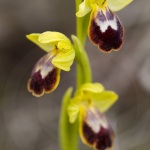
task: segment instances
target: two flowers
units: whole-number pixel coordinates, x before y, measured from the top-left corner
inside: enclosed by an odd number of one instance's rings
[[[66,36],[61,33],[57,32],[52,32],[48,31],[41,34],[34,33],[34,34],[27,35],[27,38],[33,42],[48,53],[40,59],[35,65],[28,83],[28,90],[35,96],[41,96],[45,93],[49,93],[56,89],[58,85],[60,78],[60,74],[61,70],[69,71],[75,57],[75,52],[72,45],[70,41]],[[83,17],[90,12],[91,12],[89,23],[88,31],[89,39],[96,45],[98,45],[99,49],[105,52],[109,52],[113,50],[117,51],[121,48],[123,40],[123,28],[118,18],[112,11],[117,11],[123,8],[133,0],[84,0],[79,6],[79,11],[76,13],[77,17]]]

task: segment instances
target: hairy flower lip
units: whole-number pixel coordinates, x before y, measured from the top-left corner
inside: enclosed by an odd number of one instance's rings
[[[49,93],[56,89],[57,86],[59,82],[60,78],[60,69],[57,68],[51,63],[53,56],[50,56],[49,52],[48,54],[44,55],[35,65],[33,69],[31,74],[31,78],[29,79],[27,87],[29,92],[31,92],[34,96],[39,97],[43,95],[45,94],[43,93]]]
[[[114,145],[114,133],[110,125],[110,124],[104,115],[99,112],[96,108],[96,107],[91,108],[93,109],[86,109],[85,115],[83,116],[81,120],[80,131],[81,137],[83,142],[88,145],[95,148],[97,150],[112,150]]]
[[[36,72],[33,77],[29,79],[28,84],[28,91],[32,93],[34,96],[39,97],[43,95],[45,94],[43,93],[47,93],[47,94],[52,92],[56,88],[59,81],[58,80],[60,79],[56,79],[59,77],[57,77],[58,71],[55,67],[43,80],[41,77],[40,71]]]
[[[89,25],[89,30],[88,34],[91,41],[94,45],[98,45],[99,49],[104,52],[108,53],[112,51],[112,50],[117,51],[122,48],[123,40],[124,30],[122,25],[118,17],[113,13],[112,13],[108,7],[106,7],[105,10],[102,10],[98,8],[94,11],[92,13],[91,17],[91,21]]]

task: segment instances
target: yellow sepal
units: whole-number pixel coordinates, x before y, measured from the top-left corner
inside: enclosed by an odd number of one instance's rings
[[[122,9],[132,2],[134,0],[107,0],[108,7],[113,11],[115,12],[121,10]]]
[[[92,93],[90,94],[95,93],[100,93],[105,90],[104,89],[104,88],[102,84],[98,83],[86,83],[84,84],[80,87],[80,89],[75,93],[77,94],[82,93],[86,92],[84,93],[90,93],[88,94]]]
[[[84,0],[79,6],[79,10],[76,14],[77,17],[82,17],[89,13],[92,9],[90,4],[90,0]]]
[[[69,44],[70,44],[70,40],[63,34],[59,32],[45,31],[47,32],[42,32],[44,33],[40,34],[39,38],[39,42],[43,43],[43,44],[47,43],[51,43],[54,44],[60,42],[65,42]]]
[[[103,92],[96,94],[93,95],[93,103],[100,111],[100,112],[104,113],[106,111],[115,103],[118,98],[118,96],[115,92],[109,91],[103,91]]]
[[[34,43],[42,49],[47,52],[49,52],[51,48],[52,45],[50,43],[44,44],[42,43],[38,40],[40,35],[39,33],[31,33],[33,34],[26,35],[27,39],[28,39]]]

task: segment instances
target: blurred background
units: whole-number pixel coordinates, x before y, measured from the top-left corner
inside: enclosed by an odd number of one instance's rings
[[[58,150],[58,123],[62,96],[66,89],[71,85],[75,85],[75,79],[76,75],[75,70],[75,65],[73,65],[71,72],[67,73],[62,71],[61,76],[61,81],[58,88],[52,93],[48,95],[45,95],[39,99],[32,96],[27,90],[26,85],[32,69],[37,60],[43,56],[44,52],[25,38],[25,35],[34,32],[40,33],[49,30],[62,32],[70,37],[71,34],[75,34],[75,15],[74,0],[32,0],[28,1],[24,0],[0,0],[0,150]],[[150,150],[150,16],[150,0],[134,0],[134,2],[121,11],[117,13],[125,28],[125,38],[123,48],[118,52],[113,52],[109,54],[105,54],[101,52],[87,40],[86,48],[90,58],[94,82],[100,82],[109,90],[113,90],[119,94],[119,100],[106,114],[110,120],[116,135],[115,150]],[[88,150],[86,146],[81,145],[81,150]]]

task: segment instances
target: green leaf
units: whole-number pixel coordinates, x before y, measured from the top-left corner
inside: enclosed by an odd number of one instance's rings
[[[61,111],[60,114],[59,128],[60,144],[62,150],[77,150],[78,144],[78,124],[77,120],[74,124],[71,124],[69,121],[68,112],[67,114],[67,109],[71,99],[72,90],[74,89],[70,88],[66,91],[66,92],[63,98]]]

